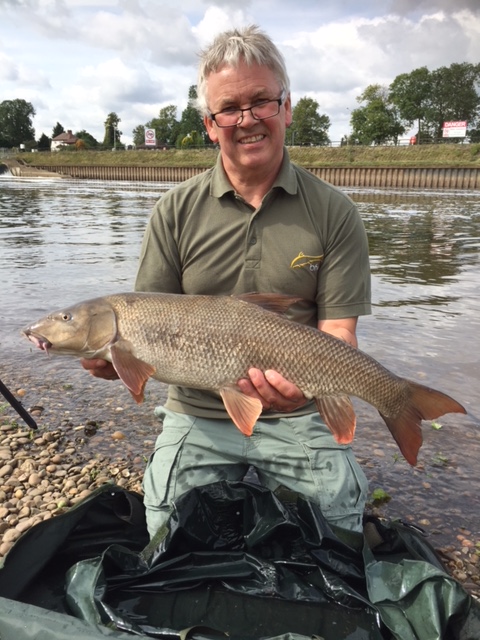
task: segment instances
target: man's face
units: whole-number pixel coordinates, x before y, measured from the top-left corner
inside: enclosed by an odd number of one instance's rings
[[[232,172],[248,175],[252,170],[278,170],[282,160],[285,130],[292,121],[290,97],[287,96],[277,115],[262,121],[255,120],[249,111],[244,112],[241,124],[226,128],[219,127],[211,118],[205,117],[204,121],[211,141],[220,144],[224,166],[227,173]],[[282,90],[276,77],[268,67],[256,65],[249,66],[242,62],[238,67],[224,66],[218,71],[209,75],[207,81],[207,101],[210,112],[214,114],[225,109],[249,107],[263,101],[279,99]]]

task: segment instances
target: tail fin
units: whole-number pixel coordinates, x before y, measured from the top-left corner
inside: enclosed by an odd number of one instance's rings
[[[394,418],[382,416],[405,458],[412,466],[416,465],[418,452],[423,442],[421,427],[421,420],[433,420],[447,413],[467,413],[464,407],[451,397],[443,393],[414,382],[408,381],[410,396],[409,401],[401,412]]]

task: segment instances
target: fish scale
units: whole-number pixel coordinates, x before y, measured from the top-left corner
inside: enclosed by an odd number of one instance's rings
[[[350,396],[356,396],[377,408],[405,457],[412,464],[416,464],[418,451],[422,443],[421,421],[435,419],[447,412],[467,413],[461,404],[443,393],[395,375],[367,354],[347,343],[317,329],[290,321],[283,314],[271,312],[286,309],[295,299],[275,294],[250,294],[242,296],[211,296],[150,293],[122,293],[89,300],[53,313],[24,329],[24,334],[41,349],[54,353],[110,360],[137,402],[142,401],[146,382],[151,377],[169,384],[215,391],[219,393],[232,420],[245,435],[250,435],[263,409],[260,401],[242,394],[236,385],[238,380],[248,376],[249,369],[274,370],[298,386],[308,398],[314,398],[318,409],[337,441],[344,444],[352,441],[355,429],[355,416]]]
[[[311,328],[292,322],[281,316],[233,297],[181,296],[179,300],[169,294],[140,295],[133,294],[127,306],[124,296],[111,296],[105,297],[117,312],[119,333],[128,340],[135,341],[136,354],[156,367],[155,378],[175,384],[208,389],[217,388],[246,376],[251,366],[263,370],[274,369],[296,384],[310,397],[341,394],[354,395],[373,404],[386,416],[395,415],[404,401],[408,385],[367,355],[340,340]],[[168,372],[164,363],[171,363]],[[162,372],[169,378],[162,380]]]

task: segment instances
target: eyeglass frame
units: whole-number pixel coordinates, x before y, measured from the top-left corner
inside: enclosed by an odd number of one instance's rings
[[[228,109],[214,113],[210,113],[208,117],[220,128],[227,128],[239,126],[243,121],[245,112],[249,110],[253,118],[258,121],[262,121],[276,116],[280,113],[280,109],[287,97],[285,88],[278,99],[264,100],[255,104],[254,104],[247,108],[232,109],[231,112],[240,112],[239,118],[234,124],[226,125],[221,125],[216,121],[215,117],[220,114],[228,113]],[[277,112],[264,118],[259,118],[255,116],[252,110],[256,107],[264,105],[272,102],[277,102],[278,106]]]

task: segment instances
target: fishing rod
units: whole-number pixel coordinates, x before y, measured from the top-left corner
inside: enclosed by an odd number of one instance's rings
[[[35,430],[39,429],[34,419],[23,406],[15,397],[4,384],[0,379],[0,392],[22,418],[28,426]]]

